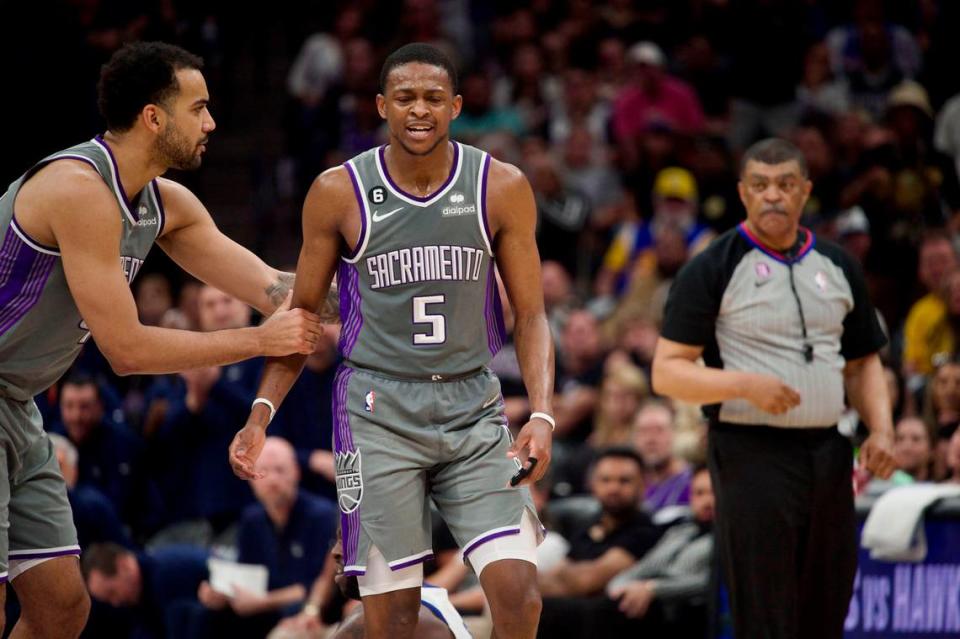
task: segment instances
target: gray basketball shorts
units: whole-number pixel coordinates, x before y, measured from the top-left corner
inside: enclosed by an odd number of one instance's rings
[[[466,558],[479,545],[494,538],[518,533],[525,507],[537,518],[528,488],[507,488],[509,478],[518,470],[514,461],[505,457],[512,440],[505,420],[499,380],[488,369],[455,381],[411,381],[385,377],[377,373],[342,365],[334,380],[334,444],[338,502],[341,512],[345,575],[364,575],[370,546],[378,548],[393,571],[428,560],[432,556],[431,519],[428,498],[432,498]]]
[[[52,444],[43,429],[40,413],[33,401],[22,402],[5,398],[0,400],[0,583],[5,583],[12,564],[29,560],[81,554],[64,482]]]

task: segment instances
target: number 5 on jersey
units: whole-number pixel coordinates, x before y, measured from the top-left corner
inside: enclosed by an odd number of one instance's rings
[[[446,317],[442,314],[428,313],[427,305],[441,304],[445,302],[445,295],[431,295],[427,296],[419,296],[412,298],[413,324],[418,325],[430,324],[430,331],[413,333],[413,345],[432,345],[441,344],[446,341]]]

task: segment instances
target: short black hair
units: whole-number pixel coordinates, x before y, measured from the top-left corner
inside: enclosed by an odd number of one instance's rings
[[[416,42],[402,46],[389,55],[384,62],[381,70],[379,82],[379,90],[381,94],[385,94],[387,80],[390,73],[396,67],[415,62],[427,64],[439,67],[445,70],[450,80],[454,96],[458,91],[458,80],[456,68],[448,56],[438,48],[429,44]]]
[[[792,143],[782,138],[768,138],[751,145],[742,156],[740,167],[740,173],[742,176],[750,160],[770,165],[780,164],[794,160],[798,163],[801,173],[805,177],[809,176],[806,160],[801,150]]]
[[[94,570],[101,572],[105,577],[114,577],[117,572],[117,562],[120,557],[132,554],[131,550],[113,542],[93,544],[82,553],[81,568],[84,579],[88,580]]]
[[[591,472],[596,469],[600,462],[607,458],[618,459],[627,459],[635,462],[638,469],[642,472],[644,465],[642,458],[637,451],[630,447],[626,446],[611,446],[602,449],[596,453],[591,465]]]
[[[86,373],[82,372],[74,372],[64,379],[61,385],[61,389],[68,385],[78,387],[93,386],[96,392],[97,399],[100,400],[100,388],[98,383],[93,377]]]
[[[124,46],[113,54],[108,62],[102,66],[98,86],[98,106],[109,131],[125,132],[133,126],[138,115],[147,104],[163,105],[180,90],[175,73],[182,69],[203,70],[202,59],[177,46],[160,42],[135,42]]]

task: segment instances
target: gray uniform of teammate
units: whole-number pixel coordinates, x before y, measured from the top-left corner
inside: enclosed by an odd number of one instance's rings
[[[371,543],[377,547],[394,570],[427,560],[431,553],[428,495],[432,497],[467,559],[471,550],[490,538],[518,533],[525,506],[534,512],[527,489],[505,488],[516,467],[506,456],[510,443],[498,379],[484,366],[503,344],[505,336],[485,204],[490,157],[479,149],[455,143],[452,170],[443,185],[426,199],[403,192],[388,175],[382,147],[365,152],[346,163],[361,213],[361,236],[356,248],[342,257],[338,272],[342,326],[340,348],[345,362],[336,376],[334,394],[334,438],[339,506],[342,512],[345,574],[363,575]]]
[[[164,225],[163,209],[156,180],[147,185],[134,202],[129,202],[121,185],[115,160],[103,140],[97,138],[46,157],[10,186],[0,200],[0,345],[0,583],[7,580],[9,561],[79,554],[79,548],[64,485],[53,450],[45,434],[33,396],[52,385],[68,369],[89,336],[67,284],[58,250],[36,243],[18,225],[14,215],[15,201],[21,185],[42,167],[60,158],[85,161],[97,170],[116,197],[123,220],[120,266],[131,282]],[[71,214],[84,215],[79,209]]]

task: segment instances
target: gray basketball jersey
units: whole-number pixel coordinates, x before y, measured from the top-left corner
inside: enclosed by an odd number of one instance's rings
[[[385,147],[374,148],[346,162],[361,214],[361,234],[356,246],[341,258],[338,274],[342,328],[339,349],[349,364],[404,378],[439,378],[459,375],[483,367],[504,343],[505,335],[485,205],[490,156],[479,149],[453,142],[454,158],[448,179],[428,198],[405,193],[389,176],[384,155]]]
[[[12,184],[0,199],[0,233],[3,239],[0,248],[0,389],[9,397],[24,401],[53,384],[70,366],[89,334],[69,290],[58,250],[41,244],[29,237],[16,222],[14,207],[15,199],[23,183],[44,166],[61,158],[85,161],[97,170],[116,197],[123,224],[119,264],[128,280],[132,281],[163,227],[164,215],[157,182],[153,179],[141,192],[135,201],[129,201],[120,182],[116,160],[100,136],[92,140],[53,154],[42,160]],[[84,210],[74,210],[65,214],[84,215]]]

